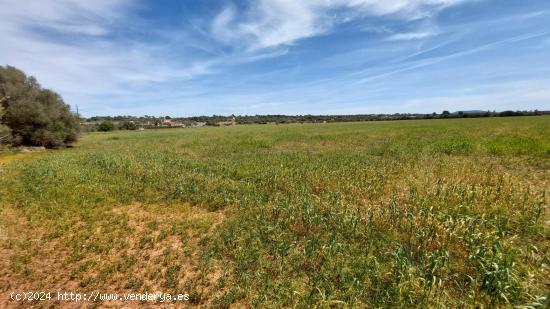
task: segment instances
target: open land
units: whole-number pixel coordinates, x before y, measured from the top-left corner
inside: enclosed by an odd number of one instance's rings
[[[24,307],[30,304],[9,302],[4,296],[13,290],[46,291],[89,291],[189,293],[185,306],[224,307],[486,307],[523,305],[542,306],[548,301],[550,286],[550,116],[526,117],[397,121],[351,123],[263,125],[92,133],[84,135],[74,147],[22,155],[0,155],[0,307]],[[34,307],[80,307],[84,304],[35,301]],[[116,303],[89,302],[86,307],[121,306]]]

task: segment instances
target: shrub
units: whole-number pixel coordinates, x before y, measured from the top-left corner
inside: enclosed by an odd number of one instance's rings
[[[113,122],[109,121],[102,121],[98,126],[98,131],[106,132],[111,131],[113,131],[115,128],[115,126]]]
[[[70,111],[69,107],[57,93],[41,87],[34,77],[28,77],[22,71],[10,66],[0,67],[0,100],[5,112],[1,120],[11,131],[11,142],[16,145],[43,146],[51,148],[67,145],[76,141],[79,133],[79,124],[78,117]]]
[[[132,121],[125,121],[120,124],[119,129],[124,130],[135,130],[137,129],[137,125]]]

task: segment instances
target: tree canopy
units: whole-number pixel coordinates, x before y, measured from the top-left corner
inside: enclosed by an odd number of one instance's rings
[[[79,131],[79,121],[77,115],[71,112],[69,106],[65,104],[60,95],[48,89],[42,88],[35,78],[27,75],[19,69],[9,66],[4,67],[0,66],[0,102],[4,110],[1,120],[11,131],[10,142],[16,145],[43,146],[51,148],[68,145],[76,141]]]

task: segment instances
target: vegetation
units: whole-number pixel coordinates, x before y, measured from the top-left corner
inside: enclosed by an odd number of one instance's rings
[[[173,291],[190,293],[192,304],[217,307],[370,307],[405,308],[424,307],[476,308],[526,306],[534,308],[548,306],[550,251],[550,221],[548,187],[550,176],[550,117],[525,117],[433,120],[331,124],[276,125],[163,130],[139,132],[123,131],[85,135],[75,148],[36,154],[0,167],[0,255],[0,276],[10,284],[0,284],[1,293],[8,287],[24,287],[29,290],[66,289],[124,291]]]
[[[4,125],[1,121],[2,118],[4,113],[3,108],[3,107],[0,103],[0,148],[2,144],[6,144],[10,141],[11,137],[11,133],[8,127]]]
[[[42,88],[34,77],[27,77],[22,71],[10,66],[0,67],[0,102],[5,111],[1,121],[11,129],[10,142],[16,145],[45,146],[51,148],[68,145],[76,141],[78,136],[79,126],[78,118],[70,110],[69,106],[65,104],[58,94],[50,90]]]
[[[119,129],[124,130],[135,130],[137,129],[137,125],[132,121],[124,121],[120,124]]]
[[[109,121],[105,120],[107,121],[102,121],[98,126],[98,131],[106,132],[113,131],[115,128],[115,126],[113,122]]]
[[[313,123],[353,122],[366,121],[408,120],[417,119],[431,119],[464,118],[499,117],[522,116],[533,116],[550,115],[550,111],[505,111],[501,112],[491,111],[477,111],[460,111],[452,113],[448,111],[444,111],[440,114],[436,113],[422,114],[417,113],[413,114],[406,113],[386,114],[342,115],[299,115],[295,116],[285,115],[265,115],[223,116],[219,115],[172,118],[168,116],[163,117],[145,116],[140,117],[130,116],[96,116],[88,118],[84,126],[89,130],[95,127],[92,125],[107,121],[118,123],[121,129],[126,129],[129,124],[146,128],[178,127],[181,126],[192,127],[198,124],[210,126],[220,126],[220,124],[226,124],[234,119],[237,124],[264,124]],[[171,120],[170,124],[162,123],[166,120]]]

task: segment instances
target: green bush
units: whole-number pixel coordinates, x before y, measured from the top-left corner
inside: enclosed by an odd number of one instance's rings
[[[115,126],[113,122],[109,121],[102,121],[98,126],[98,131],[106,132],[113,131],[115,128]]]
[[[41,87],[34,77],[28,77],[21,71],[11,66],[0,67],[0,98],[2,106],[5,111],[1,121],[11,130],[11,143],[18,145],[41,146],[52,148],[71,144],[77,140],[79,131],[79,121],[77,116],[71,112],[69,107],[57,93]]]
[[[119,125],[119,129],[124,130],[137,130],[137,125],[132,121],[124,121]]]

